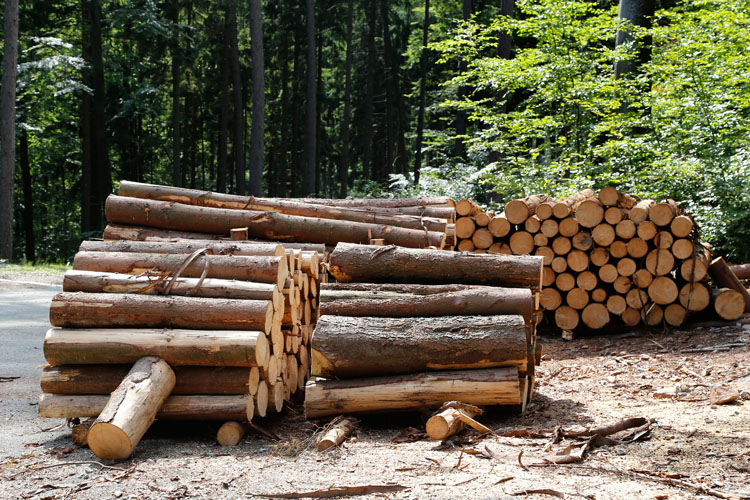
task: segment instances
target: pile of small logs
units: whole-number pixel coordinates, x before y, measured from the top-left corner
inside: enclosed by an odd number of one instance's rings
[[[42,417],[71,418],[97,418],[86,438],[93,452],[103,458],[127,458],[154,418],[232,420],[218,432],[221,443],[239,439],[253,417],[281,411],[293,394],[304,387],[310,367],[309,344],[317,313],[324,244],[298,244],[289,249],[280,244],[191,239],[152,241],[87,241],[81,244],[72,268],[64,277],[63,292],[54,297],[50,309],[51,328],[44,339],[44,354],[49,365],[42,370],[39,412]]]
[[[228,238],[233,230],[244,230],[245,239],[253,239],[289,242],[317,243],[333,246],[340,242],[369,244],[372,240],[381,240],[385,243],[414,248],[452,248],[452,233],[455,210],[453,200],[447,197],[425,198],[348,199],[344,200],[257,198],[181,188],[122,181],[117,195],[109,195],[105,209],[108,225],[104,232],[104,239],[116,240],[121,239],[138,240],[171,238],[190,239],[211,239]]]
[[[590,189],[557,200],[543,194],[510,201],[501,214],[484,213],[474,202],[465,199],[457,203],[455,230],[458,250],[463,252],[542,256],[544,260],[543,288],[540,300],[548,321],[563,330],[572,330],[583,326],[593,329],[603,328],[616,319],[631,327],[639,324],[681,326],[689,315],[705,310],[712,304],[715,312],[725,319],[737,319],[750,305],[750,297],[721,258],[712,262],[709,247],[700,242],[695,221],[670,198],[661,202],[637,199],[608,186],[597,193]]]
[[[306,385],[305,410],[308,419],[334,414],[436,408],[448,401],[456,400],[475,405],[525,405],[534,389],[534,367],[537,362],[535,323],[535,297],[541,289],[542,258],[530,256],[479,255],[431,250],[417,250],[392,246],[356,245],[341,242],[329,256],[329,270],[338,283],[322,283],[320,293],[320,314],[311,342],[312,378]]]

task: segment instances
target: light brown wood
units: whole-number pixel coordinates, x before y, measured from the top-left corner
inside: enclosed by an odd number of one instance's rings
[[[567,263],[568,267],[573,271],[577,272],[581,272],[587,269],[589,265],[589,258],[587,254],[582,251],[578,250],[572,250],[566,255]]]
[[[572,246],[570,238],[559,236],[553,240],[552,244],[552,248],[555,254],[560,255],[565,255],[571,250]]]
[[[653,302],[659,305],[667,305],[677,300],[679,292],[678,288],[673,279],[667,276],[657,276],[648,287],[648,292],[649,296]]]
[[[604,218],[607,223],[614,226],[625,219],[627,213],[624,209],[616,207],[610,207],[605,210]]]
[[[659,231],[654,238],[654,244],[657,248],[669,250],[672,247],[674,239],[673,235],[667,231]]]
[[[475,222],[477,226],[482,227],[487,227],[493,215],[494,214],[490,214],[483,212],[481,212],[475,215]]]
[[[703,284],[698,282],[683,284],[679,294],[679,300],[681,305],[690,312],[695,312],[705,310],[710,304],[710,294],[708,288]]]
[[[553,238],[559,234],[559,224],[556,220],[552,219],[548,219],[543,221],[540,229],[541,233],[549,238]]]
[[[575,287],[575,279],[572,274],[565,272],[557,275],[555,281],[555,285],[560,292],[565,292],[569,291]]]
[[[619,276],[612,284],[615,291],[620,294],[625,294],[631,289],[633,284],[630,277],[623,276]]]
[[[559,219],[562,219],[573,213],[576,207],[585,200],[595,198],[596,194],[592,189],[585,189],[574,195],[560,199],[557,202],[553,207],[553,215]]]
[[[690,258],[694,252],[694,248],[693,244],[691,240],[684,238],[682,238],[675,241],[672,245],[671,250],[673,254],[676,258],[681,260]]]
[[[188,239],[205,240],[218,240],[224,237],[228,237],[228,234],[212,234],[184,231],[173,231],[141,226],[113,224],[108,224],[103,231],[102,238],[106,241],[126,240],[137,241],[175,241]]]
[[[549,219],[553,216],[553,208],[557,201],[553,199],[549,199],[536,207],[535,214],[541,221]]]
[[[591,291],[591,297],[593,301],[598,302],[604,302],[607,298],[607,293],[604,289],[600,288],[597,288]]]
[[[590,254],[590,259],[592,264],[600,267],[605,265],[609,262],[610,256],[609,250],[607,248],[599,247],[593,250]]]
[[[649,252],[646,258],[645,266],[647,270],[656,276],[662,276],[671,272],[674,267],[674,257],[670,251],[662,249],[656,249]]]
[[[616,265],[618,274],[621,276],[626,277],[632,276],[637,270],[636,262],[632,259],[626,257],[619,260]]]
[[[585,290],[590,291],[596,288],[598,281],[596,274],[590,271],[582,271],[576,278],[576,285],[581,288]]]
[[[534,250],[534,244],[532,235],[525,231],[518,231],[511,235],[509,241],[509,245],[514,255],[528,255]]]
[[[616,224],[615,229],[616,235],[620,238],[624,240],[629,240],[635,236],[637,232],[637,227],[633,221],[628,219],[626,219],[621,221]]]
[[[618,276],[618,272],[616,267],[612,264],[608,263],[599,268],[598,272],[598,276],[601,281],[605,283],[612,283],[616,280]]]
[[[610,245],[615,239],[615,232],[614,228],[610,225],[605,223],[600,223],[593,228],[592,233],[592,237],[595,243],[600,246],[606,247]]]
[[[457,400],[474,405],[517,405],[521,402],[519,381],[517,371],[513,368],[488,369],[424,373],[411,375],[342,380],[312,378],[306,385],[305,412],[306,418],[317,418],[325,416],[346,413],[364,413],[437,407],[447,401]]]
[[[526,232],[533,234],[539,232],[541,225],[541,220],[535,215],[528,218],[524,223],[524,228]]]
[[[511,224],[521,224],[525,222],[527,218],[531,217],[535,212],[537,206],[542,203],[550,199],[550,197],[546,195],[533,195],[526,198],[515,200],[511,200],[505,207],[505,214]]]
[[[609,247],[611,257],[618,259],[622,258],[627,256],[627,244],[623,241],[618,240],[613,242]]]
[[[566,217],[559,222],[558,229],[560,235],[567,237],[571,237],[577,234],[580,230],[580,226],[577,220],[573,217]]]
[[[550,267],[546,266],[543,268],[542,285],[544,287],[549,287],[556,283],[556,273]]]
[[[223,446],[237,446],[251,427],[246,423],[235,421],[228,421],[221,426],[217,432],[217,442]]]
[[[636,237],[628,241],[627,244],[628,255],[635,259],[639,259],[643,257],[648,253],[649,249],[648,243],[644,240],[640,238]]]
[[[609,186],[601,189],[598,196],[599,201],[606,206],[619,206],[628,209],[635,205],[636,201],[633,197],[627,194],[619,192],[616,188]]]
[[[573,330],[578,326],[580,319],[578,311],[569,306],[559,306],[555,311],[555,325],[562,330],[568,331],[569,330]]]
[[[545,246],[540,246],[535,249],[534,255],[543,257],[543,265],[547,266],[550,265],[555,257],[554,251],[550,248]]]
[[[642,312],[643,319],[645,324],[649,326],[656,326],[662,323],[664,317],[663,308],[660,306],[652,303],[646,306]]]
[[[638,237],[646,241],[653,239],[656,235],[658,231],[657,226],[653,222],[649,221],[645,221],[637,225],[637,233]]]
[[[175,385],[175,376],[168,363],[156,357],[148,356],[139,359],[133,366],[129,373],[112,394],[108,402],[90,428],[87,436],[88,446],[98,458],[125,460],[131,455],[136,446],[155,419],[156,415]]]
[[[580,225],[586,228],[594,228],[603,221],[604,215],[604,209],[602,204],[596,199],[590,199],[582,202],[575,210],[575,217]]]
[[[432,416],[426,423],[425,430],[429,437],[434,440],[443,440],[457,433],[466,428],[466,420],[472,419],[483,412],[477,407],[466,405],[458,404],[454,407],[449,407]],[[445,408],[445,404],[440,408]]]
[[[687,314],[687,312],[685,308],[679,304],[675,303],[667,305],[664,309],[664,321],[671,326],[681,326],[685,321]]]
[[[472,241],[474,244],[476,249],[488,249],[492,245],[494,241],[494,237],[488,230],[483,228],[478,228],[474,233],[472,237]],[[533,240],[532,242],[532,248],[533,246]]]
[[[650,208],[649,213],[649,219],[657,225],[661,227],[665,226],[669,226],[672,221],[679,212],[679,208],[673,200],[669,199],[664,202],[657,203]]]
[[[573,248],[579,250],[586,251],[590,250],[593,246],[593,239],[590,232],[586,231],[580,231],[574,235],[571,240]]]
[[[581,288],[576,287],[570,290],[566,295],[566,304],[574,309],[580,310],[584,308],[589,302],[589,296],[588,292]]]
[[[598,303],[591,303],[586,306],[581,313],[581,321],[588,327],[592,329],[601,329],[609,323],[610,319],[609,313],[605,305]]]
[[[178,239],[174,240],[152,241],[109,241],[89,240],[82,242],[79,248],[79,252],[120,252],[143,253],[174,254],[191,254],[197,250],[208,249],[215,255],[231,255],[280,257],[285,255],[284,247],[280,244],[271,242],[263,243],[236,241],[202,240],[185,239]]]
[[[333,423],[318,440],[315,446],[317,450],[326,450],[339,445],[354,431],[356,427],[355,422],[351,419],[344,418]]]
[[[562,256],[557,256],[552,259],[550,266],[554,272],[559,274],[564,273],[568,268],[568,263],[566,258]]]
[[[562,297],[559,291],[553,288],[546,288],[541,291],[540,297],[540,306],[546,310],[553,311],[559,307],[562,303]]]
[[[636,309],[631,307],[629,307],[621,314],[621,318],[625,324],[632,327],[638,325],[641,321],[641,316],[640,309]]]
[[[489,222],[487,227],[491,234],[496,237],[503,237],[507,235],[511,231],[511,226],[507,219],[504,213],[499,215],[494,216]]]
[[[231,240],[237,241],[248,240],[248,230],[247,226],[242,228],[234,228],[230,230],[230,236]]]
[[[639,202],[633,207],[629,210],[629,219],[632,220],[635,224],[639,224],[644,221],[648,219],[651,207],[655,205],[655,201],[646,199]]]
[[[456,203],[455,208],[456,214],[461,217],[468,216],[473,216],[482,212],[481,208],[477,204],[470,200],[466,199],[463,199]]]
[[[636,288],[630,290],[625,297],[628,307],[635,309],[641,309],[645,307],[648,302],[648,294],[645,290]]]
[[[671,221],[670,226],[670,230],[673,235],[677,238],[687,238],[692,233],[694,225],[692,218],[686,215],[678,215]]]
[[[483,368],[498,366],[515,366],[524,372],[527,367],[526,321],[519,315],[473,316],[443,316],[438,320],[431,318],[403,318],[351,317],[323,315],[316,325],[311,350],[311,375],[330,377],[353,377],[413,373],[428,370]]]
[[[633,282],[637,287],[642,288],[647,288],[651,283],[654,277],[648,270],[644,269],[639,269],[633,276]]]
[[[472,217],[460,217],[456,220],[455,227],[455,234],[458,238],[465,239],[470,239],[473,235],[476,229],[476,225]]]
[[[734,289],[726,288],[711,290],[712,301],[715,312],[724,320],[731,321],[738,319],[744,314],[746,305],[743,295]]]
[[[465,240],[461,240],[458,244],[458,248],[457,246],[458,251],[463,252],[471,252],[475,250],[475,246],[472,240],[471,239],[467,239]]]
[[[112,364],[133,363],[145,355],[157,356],[174,365],[235,366],[239,367],[266,366],[269,355],[268,343],[264,333],[256,331],[229,331],[172,330],[128,329],[109,328],[105,329],[74,329],[52,328],[47,331],[44,342],[44,356],[51,365],[80,364]]]
[[[745,312],[750,312],[750,294],[734,273],[726,263],[723,257],[718,257],[711,262],[708,271],[714,283],[720,287],[734,290],[740,294],[743,298],[745,303]],[[704,258],[708,253],[707,251],[702,254]]]
[[[620,295],[612,295],[607,298],[606,307],[609,312],[616,315],[620,315],[627,309],[627,304],[625,298]]]
[[[512,251],[507,243],[503,242],[494,242],[490,247],[487,252],[493,254],[508,255],[512,255]]]

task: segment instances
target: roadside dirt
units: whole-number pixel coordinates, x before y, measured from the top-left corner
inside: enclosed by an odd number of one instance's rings
[[[525,415],[507,411],[495,411],[480,420],[498,434],[481,438],[475,431],[466,431],[447,444],[426,440],[421,435],[427,415],[412,414],[363,417],[357,434],[338,449],[318,453],[309,443],[321,422],[306,422],[299,402],[278,416],[257,420],[257,424],[281,437],[277,442],[252,432],[235,448],[223,448],[214,443],[218,423],[155,423],[128,462],[100,462],[87,448],[75,448],[65,427],[34,435],[22,450],[0,455],[0,498],[91,499],[263,498],[265,493],[280,495],[347,486],[378,485],[404,486],[403,490],[365,495],[357,498],[557,498],[622,499],[750,498],[750,325],[737,324],[729,327],[695,329],[670,332],[630,332],[626,334],[580,338],[569,342],[550,337],[543,338],[545,358],[539,370],[539,388]],[[555,465],[543,461],[577,440],[567,439],[552,445],[549,438],[502,437],[498,435],[524,429],[539,431],[561,427],[565,430],[611,424],[630,416],[654,419],[649,433],[632,442],[593,447],[579,463]],[[713,407],[709,400],[710,387],[730,383],[741,392],[740,401]],[[30,404],[28,416],[39,428],[52,428],[65,422],[41,420],[33,414],[37,393],[25,394]],[[656,397],[656,391],[672,387],[672,395]]]

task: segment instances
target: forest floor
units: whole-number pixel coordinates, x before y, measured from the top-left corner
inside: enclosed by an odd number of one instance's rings
[[[257,424],[281,438],[277,441],[252,432],[235,448],[222,448],[214,440],[219,423],[157,422],[139,444],[133,457],[127,462],[101,462],[86,448],[75,448],[63,420],[41,420],[36,414],[39,365],[43,363],[41,348],[48,303],[55,290],[27,288],[37,309],[19,309],[12,300],[25,288],[7,289],[0,281],[0,338],[6,343],[9,330],[19,332],[13,341],[24,348],[25,360],[7,360],[17,355],[0,357],[0,498],[151,499],[203,498],[230,499],[267,497],[290,498],[305,492],[352,486],[386,486],[356,498],[556,498],[622,499],[750,498],[750,324],[660,332],[633,331],[624,334],[591,336],[564,341],[556,337],[544,337],[544,359],[538,370],[539,388],[526,413],[496,411],[479,419],[497,434],[483,437],[467,430],[446,444],[428,440],[422,433],[427,415],[414,414],[370,416],[361,420],[357,435],[331,451],[318,452],[310,445],[323,422],[306,422],[299,401],[277,416],[258,419]],[[593,443],[578,463],[554,464],[544,461],[569,446],[586,441],[563,437],[554,444],[546,431],[561,427],[560,435],[579,428],[613,424],[627,417],[643,417],[652,421],[649,431],[607,444]],[[734,385],[741,398],[730,404],[712,405],[708,397],[711,386]],[[512,431],[541,433],[543,437],[502,437]],[[15,323],[1,324],[12,310]],[[564,450],[574,456],[581,447]]]

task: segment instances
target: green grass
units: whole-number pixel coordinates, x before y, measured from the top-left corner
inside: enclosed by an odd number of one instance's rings
[[[16,272],[33,273],[56,274],[63,274],[68,270],[72,269],[72,266],[63,264],[47,263],[31,263],[27,262],[15,263],[6,263],[8,262],[0,259],[0,272]]]

